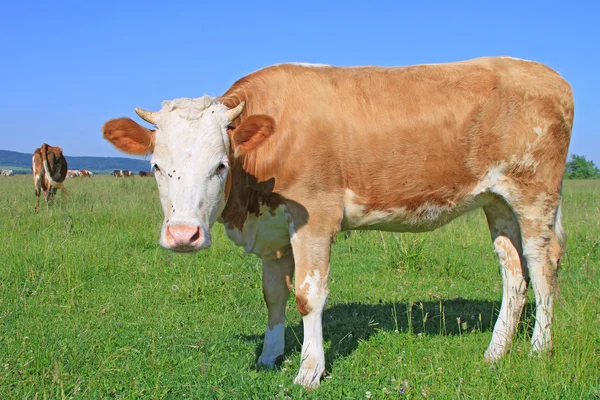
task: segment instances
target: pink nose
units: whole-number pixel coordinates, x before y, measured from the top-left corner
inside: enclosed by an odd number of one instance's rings
[[[168,244],[173,248],[178,247],[195,247],[201,242],[202,236],[201,230],[198,226],[178,225],[168,226],[166,230],[166,239]]]

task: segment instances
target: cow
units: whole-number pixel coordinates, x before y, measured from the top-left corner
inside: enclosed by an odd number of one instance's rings
[[[79,176],[84,177],[93,177],[93,172],[89,170],[78,170],[79,174]]]
[[[132,171],[126,170],[114,170],[112,175],[116,177],[129,177],[133,176],[133,175]]]
[[[35,211],[39,211],[39,202],[40,194],[43,193],[44,199],[48,203],[52,200],[56,192],[56,189],[60,189],[67,196],[67,192],[62,183],[65,179],[67,175],[68,167],[67,161],[60,147],[52,146],[45,143],[40,148],[35,149],[32,159],[32,170],[35,189],[36,201]]]
[[[142,177],[152,177],[154,176],[154,172],[143,171],[139,171],[139,176]]]
[[[67,173],[66,178],[71,178],[80,176],[80,170],[68,170]]]
[[[14,175],[14,171],[9,169],[9,170],[2,169],[1,171],[0,169],[0,176],[12,176]]]
[[[223,223],[230,240],[262,258],[264,295],[269,315],[260,364],[271,368],[284,351],[284,315],[294,273],[296,306],[302,316],[304,333],[300,368],[294,382],[307,387],[318,386],[325,369],[321,317],[327,297],[331,245],[337,232],[348,230],[380,230],[400,232],[433,231],[472,209],[483,208],[503,276],[502,305],[484,359],[494,362],[508,351],[525,303],[528,285],[531,281],[536,299],[536,320],[531,341],[534,354],[552,349],[551,330],[558,268],[566,238],[561,222],[562,181],[574,117],[572,88],[559,74],[543,64],[507,57],[488,57],[459,62],[388,68],[376,67],[337,67],[321,65],[281,64],[265,68],[239,79],[220,97],[183,98],[165,102],[158,112],[135,109],[139,116],[156,127],[154,132],[127,118],[112,119],[103,125],[103,136],[122,152],[138,155],[151,154],[164,215],[160,239],[161,246],[180,252],[193,252],[211,246],[211,228],[216,221]]]

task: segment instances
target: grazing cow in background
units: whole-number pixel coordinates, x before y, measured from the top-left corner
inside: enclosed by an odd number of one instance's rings
[[[67,161],[60,147],[50,146],[44,143],[41,147],[35,150],[32,159],[32,170],[35,188],[36,200],[36,213],[39,209],[39,201],[40,193],[42,192],[47,203],[55,196],[56,189],[60,189],[66,196],[67,192],[62,183],[66,177],[68,169]]]
[[[144,177],[153,177],[154,175],[154,173],[153,172],[141,171],[139,172],[139,176]]]
[[[1,171],[0,169],[0,176],[12,176],[14,175],[14,171],[12,170],[6,170],[2,169]]]
[[[133,176],[133,175],[132,171],[126,170],[114,170],[113,172],[113,176],[118,177],[129,177]]]
[[[232,241],[262,258],[264,295],[268,309],[268,322],[260,364],[271,367],[284,351],[284,312],[295,272],[295,298],[303,320],[304,332],[300,370],[294,382],[309,387],[317,386],[325,367],[322,331],[322,312],[327,299],[331,242],[338,231],[359,229],[413,232],[432,231],[474,208],[483,207],[503,274],[502,305],[485,358],[494,362],[508,350],[525,302],[530,280],[536,297],[536,320],[532,338],[534,353],[551,349],[551,328],[558,267],[566,238],[561,223],[561,187],[574,117],[573,95],[569,84],[553,70],[538,63],[504,57],[490,57],[461,62],[393,68],[284,64],[265,68],[240,79],[220,98],[179,99],[165,102],[159,112],[136,109],[137,114],[157,128],[153,132],[127,118],[111,120],[103,128],[104,137],[125,153],[141,155],[151,153],[164,216],[160,244],[181,253],[204,249],[211,245],[210,227],[219,219]]]
[[[79,170],[79,176],[84,177],[93,177],[93,173],[91,171],[87,170]]]
[[[71,178],[80,176],[80,171],[78,170],[68,170],[67,173],[66,178]]]

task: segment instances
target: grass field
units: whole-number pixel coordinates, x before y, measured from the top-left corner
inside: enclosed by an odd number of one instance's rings
[[[310,392],[291,383],[298,369],[302,336],[301,320],[292,296],[288,303],[285,360],[277,370],[256,370],[266,322],[266,309],[262,299],[260,261],[230,243],[219,224],[213,228],[213,248],[193,255],[178,255],[158,247],[157,239],[162,218],[154,179],[99,177],[67,180],[68,200],[59,193],[55,204],[35,214],[32,177],[0,177],[0,399],[91,398],[197,398],[327,398],[546,399],[600,399],[600,181],[567,181],[564,192],[564,224],[569,235],[567,255],[563,258],[553,331],[555,347],[553,357],[529,357],[529,339],[534,321],[532,292],[512,352],[494,366],[482,360],[501,300],[501,277],[483,214],[476,211],[435,232],[417,235],[370,232],[340,235],[333,249],[329,301],[323,317],[327,375],[319,389]]]

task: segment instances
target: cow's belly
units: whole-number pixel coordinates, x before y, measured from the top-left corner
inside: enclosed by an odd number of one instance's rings
[[[229,227],[225,222],[225,230],[228,237],[237,245],[243,247],[246,253],[252,253],[266,259],[278,257],[289,249],[290,241],[289,224],[283,205],[274,210],[266,206],[261,206],[259,217],[253,214],[248,215],[243,227],[243,231]]]
[[[493,195],[486,193],[482,193],[475,196],[469,196],[453,206],[439,206],[425,203],[413,211],[402,206],[384,210],[372,210],[366,211],[366,207],[360,201],[357,195],[350,190],[346,190],[344,201],[344,213],[342,224],[342,230],[377,230],[399,232],[421,232],[430,231],[442,226],[469,211],[483,206],[493,200]]]

